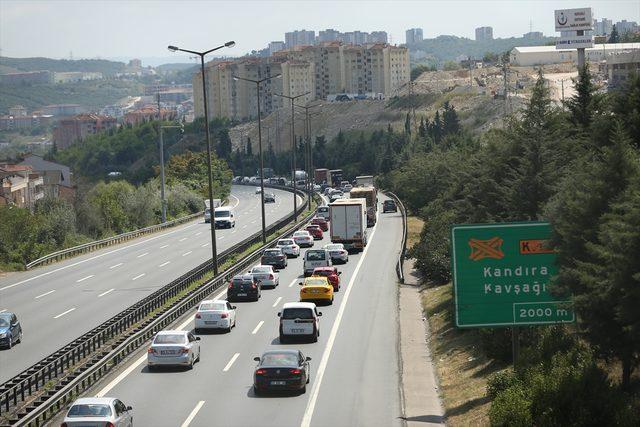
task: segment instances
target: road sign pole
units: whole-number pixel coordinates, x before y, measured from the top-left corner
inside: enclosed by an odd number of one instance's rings
[[[585,48],[579,48],[577,50],[578,68],[579,72],[585,65]],[[584,36],[584,31],[577,31],[577,35],[580,36]]]

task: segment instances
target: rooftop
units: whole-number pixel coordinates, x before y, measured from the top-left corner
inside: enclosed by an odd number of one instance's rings
[[[609,43],[605,44],[600,44],[596,45],[592,48],[587,48],[586,51],[601,50],[607,50],[611,51],[618,50],[640,50],[640,43],[618,43],[612,44]],[[576,49],[558,49],[554,46],[523,46],[521,47],[514,47],[513,49],[519,52],[524,53],[543,53],[559,51],[571,51]]]

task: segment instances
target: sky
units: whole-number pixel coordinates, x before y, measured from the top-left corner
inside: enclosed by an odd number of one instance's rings
[[[640,0],[572,1],[521,0],[497,1],[480,0],[412,1],[329,1],[291,0],[287,1],[199,0],[0,0],[0,55],[12,57],[89,58],[143,58],[164,58],[178,62],[190,62],[187,54],[169,53],[165,47],[170,44],[192,50],[206,50],[233,39],[237,46],[220,52],[230,56],[238,56],[265,47],[271,41],[284,40],[284,32],[298,29],[319,30],[331,28],[341,31],[388,31],[393,44],[405,43],[405,29],[416,27],[423,28],[425,38],[432,38],[443,34],[474,38],[474,28],[482,26],[493,26],[494,37],[520,36],[531,29],[554,36],[553,15],[555,9],[592,7],[594,18],[607,17],[615,22],[623,19],[640,22]]]

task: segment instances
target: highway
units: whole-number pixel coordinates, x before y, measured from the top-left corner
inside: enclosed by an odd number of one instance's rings
[[[318,342],[281,345],[278,338],[278,313],[284,303],[299,300],[299,283],[302,277],[302,258],[290,259],[288,267],[280,272],[280,284],[275,290],[263,290],[261,301],[237,303],[237,327],[229,333],[201,334],[201,360],[191,371],[180,368],[149,372],[146,367],[146,346],[130,358],[128,363],[88,391],[85,395],[114,396],[132,406],[135,425],[174,426],[386,426],[401,426],[398,345],[398,291],[395,265],[401,244],[402,222],[400,213],[380,214],[378,224],[369,230],[371,238],[364,253],[351,255],[348,263],[338,267],[341,272],[341,287],[332,306],[321,306],[320,335]],[[255,396],[252,389],[253,358],[272,348],[297,348],[311,358],[311,379],[305,395]],[[178,329],[193,329],[193,316],[193,311],[172,327]],[[316,248],[328,243],[327,232],[324,239],[315,243]],[[225,298],[223,289],[211,297]]]
[[[23,342],[8,350],[0,350],[0,383],[7,380],[53,352],[211,257],[210,225],[200,219],[167,230],[29,271],[12,274],[0,280],[0,310],[14,311],[20,319],[24,332]],[[217,229],[217,248],[220,252],[261,229],[260,196],[255,194],[255,187],[233,186],[229,203],[236,213],[236,227],[232,229]],[[293,193],[277,190],[267,190],[276,194],[276,203],[266,205],[266,220],[269,225],[293,211]]]

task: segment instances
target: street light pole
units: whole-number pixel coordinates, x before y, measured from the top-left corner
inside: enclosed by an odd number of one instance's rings
[[[260,157],[260,176],[261,196],[262,238],[263,244],[266,244],[266,223],[265,214],[264,191],[264,159],[262,146],[261,129],[261,119],[260,96],[260,84],[271,79],[281,77],[281,73],[276,75],[267,77],[260,80],[254,80],[237,76],[233,76],[233,80],[242,80],[248,82],[255,83],[257,90],[257,106],[258,134]]]
[[[204,58],[207,54],[225,47],[232,47],[236,44],[233,40],[222,45],[206,51],[200,52],[179,48],[175,46],[168,46],[168,49],[173,52],[178,51],[194,54],[200,57],[201,63],[202,87],[203,93],[204,115],[207,152],[208,166],[208,188],[210,204],[211,220],[211,234],[212,256],[214,276],[218,274],[217,247],[216,243],[215,220],[215,210],[213,206],[213,190],[211,149],[209,123],[205,75]]]
[[[314,188],[309,188],[311,184],[312,160],[311,156],[312,156],[311,142],[310,135],[311,131],[309,117],[309,109],[322,106],[322,104],[319,104],[307,106],[303,106],[295,104],[295,106],[301,108],[305,110],[305,129],[307,142],[307,146],[305,148],[308,168],[307,179],[307,183],[308,191],[312,191]],[[308,197],[308,206],[311,210],[311,197]]]
[[[289,96],[281,94],[274,94],[274,95],[285,98],[289,99],[291,104],[291,135],[292,157],[293,181],[293,186],[294,190],[293,195],[293,201],[294,221],[297,222],[297,186],[295,173],[296,171],[296,151],[297,149],[295,139],[295,123],[294,116],[295,118],[294,103],[295,99],[306,95],[311,92],[307,92],[296,96]]]

